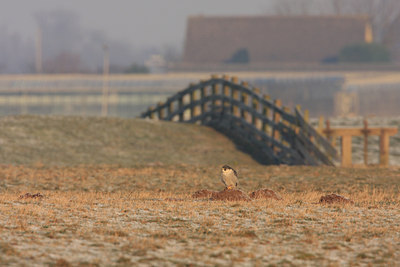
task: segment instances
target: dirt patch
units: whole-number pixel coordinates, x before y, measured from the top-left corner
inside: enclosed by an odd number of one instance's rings
[[[27,194],[21,195],[20,194],[19,199],[42,199],[44,196],[40,193],[33,194],[29,193],[25,193]]]
[[[212,198],[215,194],[219,193],[217,191],[213,191],[206,189],[201,189],[203,190],[196,191],[196,192],[192,194],[192,198]]]
[[[250,198],[253,199],[269,199],[282,200],[282,197],[278,194],[272,190],[265,188],[264,189],[260,189],[253,192],[249,194]]]
[[[321,197],[318,203],[321,204],[332,204],[336,203],[347,204],[354,204],[354,201],[351,200],[343,196],[335,194],[327,194],[329,195],[321,196]]]
[[[234,189],[224,189],[223,191],[217,192],[213,194],[210,200],[233,201],[251,201],[251,200],[247,194],[240,190]]]

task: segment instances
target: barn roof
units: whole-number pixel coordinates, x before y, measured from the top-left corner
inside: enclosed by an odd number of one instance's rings
[[[320,62],[337,55],[341,48],[346,45],[363,42],[366,40],[366,31],[370,20],[365,16],[225,16],[193,16],[188,18],[186,38],[183,59],[184,63],[220,63],[230,59],[232,55],[242,49],[247,49],[251,63],[279,62]]]

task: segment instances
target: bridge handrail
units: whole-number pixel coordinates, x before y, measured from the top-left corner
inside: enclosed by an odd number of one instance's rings
[[[230,121],[230,127],[240,131],[242,127],[248,129],[251,133],[248,142],[257,143],[261,140],[266,144],[262,150],[274,161],[280,153],[288,153],[292,155],[286,162],[294,164],[299,162],[300,156],[304,164],[318,165],[319,163],[333,165],[332,160],[337,158],[337,152],[326,139],[317,133],[314,128],[307,123],[297,106],[292,114],[289,109],[281,106],[280,100],[271,101],[270,97],[259,93],[258,89],[250,86],[243,81],[240,85],[236,76],[229,81],[225,75],[222,79],[213,75],[211,79],[194,84],[190,84],[188,87],[169,98],[164,103],[160,103],[155,107],[151,107],[140,116],[144,118],[149,117],[173,121],[212,123],[214,117]],[[240,129],[234,125],[240,125]]]

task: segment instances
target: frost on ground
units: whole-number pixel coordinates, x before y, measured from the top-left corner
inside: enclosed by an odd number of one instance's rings
[[[191,198],[196,189],[209,188],[216,191],[222,189],[217,175],[205,168],[185,166],[144,167],[133,169],[123,169],[116,167],[92,167],[58,168],[1,166],[0,174],[0,265],[108,266],[117,265],[233,265],[316,265],[320,266],[363,265],[384,265],[395,266],[400,264],[400,216],[399,173],[398,169],[341,169],[321,167],[263,167],[259,170],[243,170],[243,191],[250,192],[255,189],[267,187],[278,191],[283,200],[213,201]],[[339,193],[355,201],[354,205],[336,204],[319,204],[320,197],[332,192]],[[42,194],[42,198],[19,198],[29,192]],[[194,168],[201,179],[192,183]],[[181,201],[165,201],[165,199],[178,199]]]

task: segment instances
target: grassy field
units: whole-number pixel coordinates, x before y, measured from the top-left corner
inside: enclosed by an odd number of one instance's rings
[[[28,116],[1,118],[0,124],[0,265],[99,266],[171,266],[243,266],[327,266],[400,265],[400,168],[357,168],[266,166],[259,165],[247,155],[239,151],[229,140],[208,128],[192,125],[131,120],[67,117],[39,117]],[[279,193],[284,200],[255,200],[248,202],[230,202],[193,199],[190,195],[199,189],[222,190],[223,186],[219,180],[219,169],[225,162],[238,170],[241,190],[249,192],[262,188],[269,188]],[[316,204],[321,196],[334,191],[355,201],[354,205],[333,204],[327,205]],[[43,198],[19,198],[27,192],[43,194]]]

